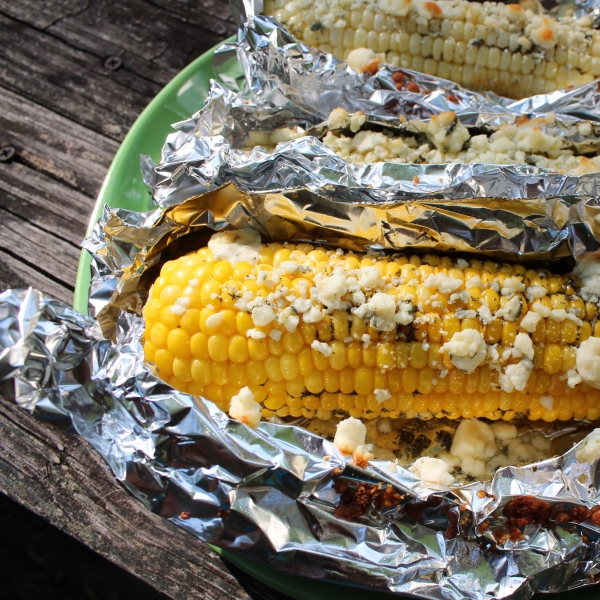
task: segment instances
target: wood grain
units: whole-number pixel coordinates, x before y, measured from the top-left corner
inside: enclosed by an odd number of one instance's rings
[[[174,75],[204,51],[235,32],[225,0],[0,0],[0,146],[12,145],[16,152],[10,162],[0,162],[0,288],[33,286],[64,302],[71,303],[81,243],[99,188],[119,144],[143,108]],[[149,512],[114,480],[101,458],[83,439],[37,419],[0,397],[0,490],[81,542],[175,599],[198,599],[281,600],[285,598],[234,568],[232,573],[227,563],[194,537]],[[115,56],[122,60],[118,69],[107,68],[106,59]]]

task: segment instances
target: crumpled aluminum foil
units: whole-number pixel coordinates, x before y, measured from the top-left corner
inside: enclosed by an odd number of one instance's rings
[[[454,110],[466,127],[494,129],[526,115],[530,117],[551,112],[557,113],[556,125],[545,129],[561,135],[581,151],[597,150],[600,142],[599,128],[594,122],[590,136],[582,136],[577,126],[581,118],[597,121],[600,117],[598,85],[594,82],[580,88],[513,101],[491,94],[476,94],[446,80],[404,69],[405,82],[415,81],[426,94],[396,90],[391,74],[398,69],[382,66],[374,76],[359,75],[331,55],[306,46],[270,17],[256,15],[249,0],[233,0],[232,8],[240,24],[237,44],[227,44],[215,54],[215,69],[222,82],[213,81],[205,106],[189,119],[173,126],[178,131],[167,138],[159,166],[145,159],[142,164],[145,180],[153,189],[154,200],[160,206],[171,206],[192,195],[204,193],[231,180],[242,189],[254,192],[274,191],[305,186],[323,195],[353,197],[378,203],[398,201],[403,198],[468,198],[501,196],[511,198],[564,194],[597,196],[600,177],[594,174],[579,177],[552,173],[544,169],[522,165],[461,164],[421,165],[386,162],[364,166],[355,166],[340,158],[316,138],[308,137],[281,144],[271,153],[258,147],[249,153],[240,150],[250,130],[270,132],[280,126],[298,126],[315,134],[332,110],[340,106],[351,112],[361,110],[374,123],[397,126],[399,117],[426,119],[443,111]],[[236,58],[245,78],[231,76]]]
[[[328,441],[293,424],[262,423],[256,431],[231,419],[212,403],[176,391],[161,381],[145,363],[141,341],[144,324],[138,313],[160,262],[196,247],[214,231],[227,226],[252,226],[278,239],[315,239],[357,249],[370,245],[392,247],[394,236],[379,235],[385,224],[371,225],[361,207],[338,204],[338,221],[349,216],[354,225],[341,230],[328,207],[331,223],[321,214],[324,225],[310,224],[298,210],[305,206],[296,194],[247,194],[230,185],[168,209],[144,213],[108,209],[84,245],[93,253],[95,277],[92,290],[105,292],[91,301],[102,317],[96,322],[32,290],[12,290],[0,295],[0,379],[3,393],[25,408],[45,418],[70,417],[75,429],[96,447],[123,485],[150,509],[210,543],[290,573],[426,598],[464,599],[528,598],[536,591],[558,591],[593,583],[600,570],[599,528],[590,522],[531,524],[523,528],[524,539],[499,543],[494,535],[507,524],[503,509],[515,497],[530,495],[549,502],[555,512],[599,503],[597,466],[576,461],[577,446],[561,456],[529,466],[500,468],[491,482],[474,482],[450,489],[426,484],[400,466],[390,468],[390,462],[372,460],[366,469],[358,469]],[[354,522],[335,511],[342,501],[343,486],[370,484],[400,495],[387,509],[371,510]],[[577,219],[588,210],[597,211],[595,199],[590,207],[583,201],[565,214]],[[555,238],[564,255],[570,252],[566,237],[560,233]],[[428,209],[429,217],[435,220],[436,210]],[[579,241],[582,249],[593,237]]]
[[[446,109],[448,90],[458,96],[461,119],[473,124],[481,113],[489,123],[512,118],[519,109],[426,76],[407,73],[432,93],[412,99],[390,88],[388,71],[360,81],[328,55],[310,51],[267,18],[257,16],[241,33],[238,47],[249,85],[227,72],[227,87],[214,83],[208,107],[181,125],[165,146],[166,157],[156,171],[146,167],[145,179],[155,185],[155,199],[164,209],[141,213],[109,208],[84,245],[94,256],[89,308],[96,321],[32,290],[10,290],[0,295],[0,382],[2,393],[41,418],[67,421],[99,451],[122,484],[149,508],[205,541],[290,573],[425,598],[456,599],[529,598],[535,591],[554,592],[594,583],[600,572],[600,528],[590,521],[525,526],[522,540],[498,542],[493,532],[507,525],[503,509],[513,498],[529,495],[550,502],[554,512],[598,505],[599,467],[576,461],[577,446],[561,456],[529,466],[500,468],[491,482],[476,482],[449,489],[425,484],[400,466],[391,471],[389,461],[371,461],[366,469],[355,468],[330,442],[293,424],[262,423],[256,431],[231,419],[210,402],[177,392],[160,380],[143,360],[141,308],[161,262],[199,246],[215,229],[251,226],[274,239],[315,241],[351,249],[384,248],[470,252],[506,259],[553,262],[600,249],[600,207],[593,178],[565,178],[526,167],[461,171],[461,166],[422,169],[431,198],[418,198],[410,188],[402,188],[398,172],[361,173],[342,169],[317,141],[292,141],[274,160],[257,152],[246,164],[234,149],[246,128],[291,120],[317,126],[339,102],[338,83],[347,81],[352,102],[375,120],[397,116],[402,111],[424,117]],[[354,522],[335,514],[342,497],[339,485],[379,484],[403,496],[387,509],[369,512]],[[590,109],[584,116],[596,118],[591,92],[579,91],[533,102],[523,110],[534,112],[539,106],[564,107],[563,114]],[[331,77],[337,85],[319,91],[320,113],[312,107],[308,86]],[[434,186],[436,176],[454,184],[451,195]],[[231,47],[216,55],[221,64],[231,60]],[[570,132],[573,120],[561,117],[559,126]]]
[[[479,534],[476,525],[487,519],[491,531],[505,523],[498,510],[514,496],[531,494],[565,508],[574,505],[592,506],[597,500],[597,468],[577,462],[574,449],[561,457],[523,468],[511,467],[499,470],[491,483],[473,483],[450,491],[426,485],[400,466],[391,473],[388,461],[372,461],[365,471],[351,466],[331,443],[296,426],[262,423],[257,431],[230,419],[208,400],[197,402],[160,381],[144,362],[142,345],[143,320],[131,314],[121,313],[116,341],[110,345],[99,333],[92,320],[33,290],[10,290],[0,295],[0,378],[3,393],[39,416],[52,420],[69,416],[75,429],[97,449],[124,486],[150,509],[202,539],[290,573],[430,598],[529,598],[534,591],[556,591],[591,583],[598,572],[600,553],[595,542],[600,530],[592,525],[559,524],[550,529],[535,525],[526,526],[523,540],[498,546],[491,533]],[[331,482],[342,477],[345,481],[390,484],[403,496],[399,505],[378,514],[371,511],[356,523],[335,516],[339,495]],[[584,474],[590,478],[588,485],[579,483]]]

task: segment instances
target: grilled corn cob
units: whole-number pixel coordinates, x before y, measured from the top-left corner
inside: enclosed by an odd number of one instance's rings
[[[558,19],[535,13],[519,5],[494,2],[477,3],[466,0],[356,0],[349,2],[342,0],[315,1],[303,0],[265,0],[265,13],[275,17],[301,40],[345,60],[351,50],[364,47],[383,54],[387,63],[445,78],[477,91],[492,91],[511,98],[521,98],[590,82],[600,75],[600,32],[593,29],[592,19],[588,17],[576,20],[569,16]]]
[[[571,277],[490,261],[453,259],[430,254],[420,256],[345,253],[304,244],[262,244],[257,233],[248,229],[214,234],[207,247],[164,264],[145,307],[145,358],[156,366],[161,377],[177,389],[208,398],[227,411],[230,399],[248,386],[266,418],[272,415],[328,419],[335,413],[369,419],[384,416],[511,419],[520,414],[547,421],[600,416],[600,375],[594,374],[594,358],[600,355],[600,332],[594,296],[586,302]],[[585,352],[576,352],[579,345],[586,345]]]
[[[414,119],[402,123],[402,134],[390,130],[377,131],[364,127],[367,117],[360,111],[350,114],[342,108],[336,108],[330,113],[327,123],[328,130],[322,140],[324,144],[345,160],[356,165],[364,165],[385,162],[428,164],[461,163],[527,164],[557,172],[579,176],[600,171],[600,155],[592,156],[587,151],[587,156],[578,155],[571,142],[552,129],[556,123],[554,114],[532,119],[522,116],[513,124],[501,125],[489,135],[481,134],[472,136],[453,111],[443,112],[426,121]],[[283,138],[286,128],[279,128],[270,134],[254,131],[248,137],[246,148],[251,149],[257,144],[269,149],[275,148],[275,140]],[[582,121],[578,126],[579,133],[583,136],[597,135],[590,122]],[[301,137],[298,132],[291,131],[288,136]]]

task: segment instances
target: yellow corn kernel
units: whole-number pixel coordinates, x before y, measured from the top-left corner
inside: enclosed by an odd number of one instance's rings
[[[247,338],[238,334],[229,338],[228,353],[229,360],[235,363],[245,363],[249,358]]]
[[[247,342],[248,344],[248,353],[250,358],[254,360],[265,360],[269,354],[269,349],[264,339],[259,339],[249,338]]]
[[[547,344],[544,349],[543,360],[543,368],[545,372],[551,375],[560,372],[562,365],[562,349],[560,345],[556,344]]]
[[[280,356],[280,370],[283,377],[286,381],[294,380],[299,374],[298,363],[297,356],[289,353],[285,353]]]
[[[230,382],[229,381],[228,364],[224,362],[217,362],[211,361],[210,366],[210,370],[211,378],[212,382],[218,385],[223,386]]]
[[[305,345],[303,338],[301,333],[297,329],[293,332],[284,331],[282,338],[283,347],[285,351],[291,354],[298,354],[302,349]]]
[[[331,356],[329,358],[329,362],[331,367],[336,370],[341,370],[347,366],[346,348],[344,343],[340,341],[333,341],[330,345],[332,352]]]
[[[304,377],[304,383],[307,391],[313,394],[320,394],[324,389],[323,372],[318,370],[314,370],[311,374]]]
[[[365,366],[360,366],[355,370],[354,377],[354,388],[357,394],[364,395],[370,394],[373,390],[373,371],[371,367]]]

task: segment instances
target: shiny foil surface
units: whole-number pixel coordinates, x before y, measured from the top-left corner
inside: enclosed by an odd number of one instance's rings
[[[244,190],[254,192],[275,191],[304,186],[322,195],[355,197],[377,203],[398,201],[403,198],[466,198],[502,196],[508,198],[561,195],[598,195],[599,175],[570,176],[527,165],[453,164],[426,165],[385,162],[363,166],[351,165],[319,141],[323,123],[333,109],[343,106],[348,112],[363,111],[371,123],[401,129],[398,118],[425,119],[448,110],[456,112],[462,123],[473,131],[492,130],[503,124],[513,124],[524,115],[530,118],[552,112],[556,114],[556,124],[540,128],[569,140],[569,147],[585,153],[600,150],[600,116],[598,82],[593,82],[583,87],[514,101],[491,94],[476,94],[449,81],[405,69],[382,66],[375,75],[359,75],[333,56],[302,44],[272,18],[256,14],[249,0],[233,0],[232,9],[240,24],[237,43],[224,45],[214,56],[214,67],[220,81],[213,81],[205,106],[189,119],[174,125],[176,132],[168,136],[158,166],[145,159],[142,166],[147,183],[153,187],[155,200],[159,206],[170,206],[231,181]],[[240,150],[250,130],[270,132],[281,126],[299,127],[314,135],[279,144],[272,153],[257,146],[251,153]],[[391,74],[397,70],[403,71],[405,83],[416,81],[423,93],[397,90]],[[583,136],[576,126],[583,118],[592,121],[591,135]],[[579,10],[597,10],[584,4]]]
[[[335,220],[309,217],[301,194],[247,194],[230,185],[169,208],[146,213],[108,209],[84,245],[93,254],[94,270],[91,305],[100,318],[85,317],[33,290],[9,290],[0,296],[0,373],[3,393],[28,410],[48,419],[70,418],[74,428],[94,445],[126,488],[152,510],[208,542],[289,573],[427,598],[528,598],[536,591],[557,591],[593,583],[598,572],[600,528],[590,521],[564,522],[553,516],[578,507],[593,508],[598,502],[598,466],[576,461],[577,446],[563,455],[531,465],[501,468],[492,481],[472,482],[449,488],[424,483],[407,470],[388,461],[372,460],[364,470],[357,467],[330,442],[293,423],[263,422],[256,431],[230,418],[209,401],[177,392],[158,378],[144,361],[142,341],[144,322],[139,313],[158,266],[166,259],[199,247],[217,229],[251,225],[273,239],[311,239],[351,248],[394,247],[394,235],[386,235],[387,223],[394,223],[393,209],[339,203]],[[521,539],[497,538],[508,522],[504,512],[512,500],[525,495],[548,501],[553,513],[548,521],[526,525]],[[354,520],[339,511],[349,491],[357,486],[391,498],[375,496],[376,505]],[[567,235],[557,234],[555,247],[565,256],[596,247],[587,245],[594,236],[581,237],[572,250]],[[573,200],[574,210],[556,200],[565,216],[586,214],[588,199]],[[590,430],[591,425],[569,423],[560,434],[573,434],[573,426]],[[448,244],[449,249],[467,248],[467,240]],[[540,257],[539,248],[530,248],[531,258]],[[567,217],[561,225],[566,232],[572,223]],[[375,223],[372,210],[383,210]],[[331,206],[324,205],[330,218],[335,214]],[[421,213],[436,212],[422,205]],[[512,247],[505,255],[517,255]]]
[[[233,420],[209,401],[178,392],[160,380],[144,361],[142,308],[161,263],[202,246],[216,230],[253,226],[268,240],[304,240],[359,251],[369,248],[409,251],[435,251],[571,266],[576,255],[600,250],[600,212],[595,176],[569,177],[529,167],[482,165],[381,165],[355,168],[337,157],[313,136],[280,145],[273,154],[257,149],[247,155],[238,149],[248,131],[257,127],[269,130],[292,122],[315,132],[336,106],[363,110],[374,123],[391,123],[401,114],[423,118],[452,108],[467,126],[511,123],[520,115],[553,111],[560,115],[555,126],[574,144],[599,145],[597,125],[588,139],[578,135],[576,116],[597,120],[597,85],[514,102],[464,91],[450,82],[406,71],[428,94],[398,93],[385,66],[373,77],[359,77],[329,55],[305,47],[271,19],[253,14],[251,6],[233,5],[241,26],[237,44],[227,45],[214,56],[221,81],[213,83],[206,106],[168,137],[159,166],[142,160],[145,179],[153,188],[158,209],[144,213],[108,208],[83,245],[93,257],[88,317],[33,290],[8,290],[0,295],[0,391],[25,409],[54,422],[68,422],[100,452],[119,481],[147,507],[205,541],[285,572],[366,588],[443,600],[529,598],[535,592],[557,592],[594,583],[600,574],[600,528],[593,519],[570,518],[576,508],[598,506],[599,468],[576,460],[578,445],[561,455],[536,464],[500,468],[491,481],[475,481],[450,488],[426,484],[401,466],[377,459],[359,469],[330,442],[294,423],[262,422],[257,430]],[[548,517],[524,525],[521,538],[496,535],[508,526],[507,508],[524,495],[548,502]],[[341,509],[351,494],[363,489],[376,501],[365,513],[351,520]],[[593,423],[568,423],[560,433],[567,436],[593,428]],[[232,61],[243,66],[235,76]]]
[[[31,289],[7,291],[0,295],[0,379],[3,393],[25,408],[46,419],[70,418],[74,429],[99,451],[122,484],[149,508],[207,542],[238,552],[286,572],[427,598],[528,598],[536,591],[552,592],[592,583],[598,571],[600,529],[592,524],[553,523],[549,526],[527,525],[522,540],[498,544],[491,532],[506,523],[501,508],[515,496],[533,495],[557,507],[592,506],[597,501],[598,467],[576,461],[576,447],[562,456],[529,466],[500,468],[491,482],[477,482],[450,489],[426,484],[398,465],[392,473],[389,461],[371,461],[366,470],[354,467],[333,444],[297,426],[263,422],[256,430],[229,418],[212,403],[177,392],[157,378],[144,360],[142,344],[143,319],[123,312],[117,322],[115,342],[109,343],[101,336],[92,319]],[[371,510],[354,522],[335,514],[341,497],[334,482],[352,485],[368,483],[396,492],[398,501],[386,510]],[[485,521],[490,528],[482,534],[480,524]]]

